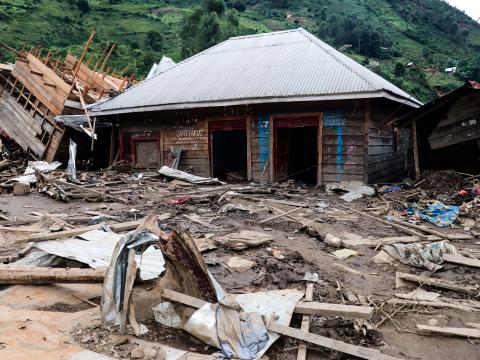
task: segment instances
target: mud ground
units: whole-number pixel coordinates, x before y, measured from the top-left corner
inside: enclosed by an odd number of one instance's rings
[[[439,326],[463,327],[466,322],[480,323],[480,314],[456,310],[406,306],[399,310],[385,303],[400,291],[395,288],[395,272],[399,271],[422,275],[431,275],[428,271],[401,264],[378,265],[370,260],[379,252],[369,245],[354,246],[359,255],[343,260],[335,259],[330,253],[335,250],[321,239],[327,232],[340,238],[359,239],[372,239],[393,236],[405,236],[394,228],[363,217],[335,205],[339,200],[337,195],[329,195],[313,189],[290,192],[283,191],[276,194],[250,194],[254,201],[245,197],[232,197],[220,205],[214,195],[196,196],[179,205],[171,204],[172,198],[162,201],[162,194],[140,192],[131,205],[124,205],[113,203],[89,203],[81,200],[63,203],[34,192],[26,196],[0,195],[0,210],[11,217],[31,216],[39,213],[81,215],[90,210],[120,217],[124,221],[139,219],[153,210],[160,214],[169,212],[173,217],[161,225],[166,229],[188,229],[195,238],[210,233],[221,235],[244,229],[264,231],[274,236],[273,243],[240,251],[221,248],[203,253],[207,267],[227,292],[240,293],[286,288],[305,289],[305,272],[318,273],[319,280],[314,289],[314,301],[362,305],[357,301],[348,301],[348,294],[359,295],[369,304],[377,308],[367,327],[359,327],[351,320],[313,316],[310,331],[349,343],[378,349],[387,354],[406,359],[440,360],[463,359],[480,359],[480,340],[425,335],[416,331],[416,324],[435,324]],[[128,342],[119,342],[115,329],[102,327],[98,308],[80,299],[98,303],[102,285],[72,284],[37,286],[5,286],[0,288],[0,359],[68,359],[71,354],[82,349],[88,349],[121,359],[129,359],[134,345]],[[161,326],[153,320],[153,316],[140,321],[150,330],[142,339],[200,353],[211,353],[215,351],[186,333]],[[307,207],[296,212],[295,216],[313,221],[323,234],[313,234],[288,217],[282,217],[263,224],[259,222],[278,213],[262,203],[270,198],[305,203]],[[480,283],[480,270],[459,265],[447,264],[435,277],[467,285]],[[296,360],[298,342],[283,336],[266,354],[271,359]],[[347,355],[310,345],[307,359],[350,359]],[[240,256],[255,262],[255,266],[243,273],[232,272],[225,264],[231,256]],[[0,255],[11,255],[20,250],[15,243],[15,237],[2,232],[0,243]],[[453,242],[459,250],[480,251],[479,238],[471,240]],[[197,214],[210,223],[209,227],[189,221],[182,215],[191,213]],[[348,205],[358,210],[364,210],[368,200],[362,199]],[[284,257],[283,261],[273,257],[267,248],[279,249]],[[449,297],[466,298],[456,292],[433,289]],[[301,317],[294,315],[291,326],[299,327]],[[286,211],[291,209],[289,205],[275,204],[277,208]],[[457,233],[464,231],[458,224],[456,229],[445,230]],[[395,311],[394,320],[383,319]],[[319,201],[329,205],[325,208],[316,206]],[[227,205],[231,207],[229,211],[222,211]]]

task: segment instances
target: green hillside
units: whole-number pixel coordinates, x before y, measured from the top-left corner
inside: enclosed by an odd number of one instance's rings
[[[186,0],[0,0],[0,41],[17,49],[41,46],[45,55],[51,49],[55,55],[65,55],[67,51],[79,54],[91,30],[95,30],[96,34],[89,56],[93,56],[92,64],[109,42],[118,44],[109,63],[117,72],[134,73],[139,77],[145,76],[152,64],[164,54],[177,61],[231,36],[288,29],[301,26],[337,48],[343,47],[345,53],[425,101],[462,84],[465,79],[480,79],[480,26],[464,14],[440,0],[231,0],[224,2],[220,0],[191,1]],[[12,61],[12,55],[0,48],[0,61]],[[443,70],[457,65],[458,71],[455,76],[446,75]]]

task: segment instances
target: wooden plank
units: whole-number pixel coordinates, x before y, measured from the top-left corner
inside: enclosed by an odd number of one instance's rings
[[[319,335],[313,334],[289,327],[277,324],[272,320],[268,325],[268,330],[286,336],[320,346],[344,353],[364,359],[375,360],[400,360],[397,358],[383,354],[376,350],[353,345],[326,337]]]
[[[466,328],[444,327],[440,327],[425,325],[417,324],[417,328],[420,330],[432,333],[446,335],[470,338],[480,338],[480,330],[473,328]]]
[[[466,293],[476,295],[480,292],[480,288],[473,286],[463,286],[456,283],[444,280],[411,274],[400,272],[396,272],[396,289],[404,286],[410,282],[423,286],[425,285],[444,289]]]
[[[246,126],[247,156],[247,180],[250,181],[252,180],[252,128],[251,130],[252,122],[252,118],[250,115],[246,120]]]
[[[480,268],[480,260],[476,259],[473,259],[458,255],[444,254],[442,257],[444,261],[461,265],[464,265],[472,267]]]
[[[70,268],[66,269],[60,268],[50,268],[29,266],[9,265],[0,265],[0,284],[4,285],[23,284],[35,284],[72,283],[102,283],[104,279],[105,268],[91,269]]]
[[[372,314],[374,309],[372,307],[356,306],[337,304],[333,304],[314,302],[299,302],[294,310],[295,313],[309,315],[334,316],[340,316],[357,319],[364,319],[369,318]],[[195,308],[200,308],[206,304],[206,301],[196,298],[171,290],[163,289],[161,296],[166,299],[186,305]]]
[[[374,309],[373,307],[363,306],[358,306],[338,304],[334,304],[314,302],[299,302],[295,308],[295,313],[310,315],[331,316],[338,316],[357,319],[367,319],[371,317],[373,313]]]
[[[305,342],[301,341],[300,340],[299,344],[297,356],[297,360],[306,360],[307,352],[307,346]],[[310,322],[310,316],[308,315],[303,315],[302,320],[301,326],[301,330],[305,332],[309,332]],[[313,294],[314,284],[312,283],[308,283],[307,285],[305,297],[305,301],[312,301],[313,299]]]

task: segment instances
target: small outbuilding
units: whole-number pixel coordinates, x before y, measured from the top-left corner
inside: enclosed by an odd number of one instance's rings
[[[401,118],[397,121],[396,125],[402,128],[412,129],[412,152],[414,156],[410,158],[409,168],[418,175],[422,170],[452,169],[458,171],[473,174],[480,174],[480,82],[469,81],[459,88],[441,97],[430,102]]]
[[[183,61],[165,71],[126,90],[119,95],[91,107],[91,115],[99,120],[117,123],[118,158],[138,168],[155,168],[171,162],[173,156],[180,154],[179,169],[189,171],[197,175],[224,178],[230,173],[237,178],[259,181],[263,180],[278,181],[293,179],[314,184],[345,181],[384,182],[401,179],[404,175],[410,136],[409,129],[400,130],[384,125],[390,117],[404,114],[422,105],[418,100],[368,69],[331,47],[300,27],[300,29],[231,38]]]

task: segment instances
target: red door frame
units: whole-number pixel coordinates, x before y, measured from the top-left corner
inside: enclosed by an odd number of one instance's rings
[[[159,158],[158,156],[158,162],[157,166],[160,165],[161,159],[160,135],[159,133],[155,133],[157,134],[145,135],[132,135],[130,140],[131,152],[133,156],[133,166],[136,167],[137,157],[135,142],[144,141],[157,141]]]
[[[317,185],[321,185],[323,183],[322,174],[323,152],[323,113],[319,112],[313,113],[298,113],[274,115],[270,115],[270,180],[273,182],[278,181],[276,171],[277,173],[277,129],[279,128],[314,127],[318,127],[317,134]]]

